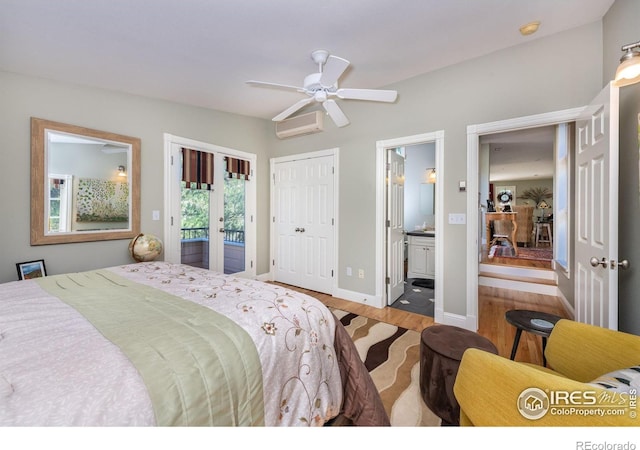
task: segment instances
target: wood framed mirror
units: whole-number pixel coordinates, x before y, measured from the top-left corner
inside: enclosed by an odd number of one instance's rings
[[[57,244],[133,238],[140,232],[140,139],[108,132],[31,117],[31,245]]]

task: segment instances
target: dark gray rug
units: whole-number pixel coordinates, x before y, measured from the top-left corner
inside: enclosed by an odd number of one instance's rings
[[[412,281],[412,285],[415,286],[430,289],[434,289],[434,280],[432,279],[415,279]]]

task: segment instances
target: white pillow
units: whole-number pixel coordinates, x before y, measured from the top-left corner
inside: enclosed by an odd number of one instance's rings
[[[587,384],[589,384],[595,387],[602,388],[612,391],[622,393],[629,393],[631,389],[636,389],[636,394],[640,388],[640,365],[636,365],[628,368],[622,369],[605,374]]]

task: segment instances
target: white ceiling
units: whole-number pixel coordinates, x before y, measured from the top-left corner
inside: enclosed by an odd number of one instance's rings
[[[352,62],[341,82],[341,87],[378,88],[456,63],[601,19],[614,0],[208,0],[0,0],[0,70],[25,74],[168,100],[250,116],[269,119],[301,98],[304,94],[249,86],[244,82],[251,79],[300,86],[305,76],[318,69],[309,57],[313,50],[325,49]],[[535,19],[543,22],[537,34],[523,38],[518,31],[520,26]]]
[[[480,137],[480,144],[489,144],[490,152],[490,181],[495,182],[517,180],[532,180],[553,178],[554,168],[553,150],[555,131],[553,126],[536,128],[488,135]]]

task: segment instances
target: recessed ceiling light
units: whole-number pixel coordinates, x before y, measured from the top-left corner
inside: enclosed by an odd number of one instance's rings
[[[519,28],[520,33],[524,36],[530,35],[536,32],[540,26],[540,22],[538,21],[534,21],[524,25]]]

